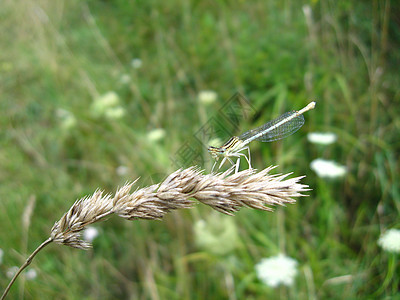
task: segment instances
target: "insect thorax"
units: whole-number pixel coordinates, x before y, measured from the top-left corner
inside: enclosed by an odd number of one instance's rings
[[[220,147],[216,147],[210,146],[209,145],[208,150],[212,156],[215,159],[222,156],[226,156],[235,151],[241,148],[242,144],[242,142],[238,137],[234,136],[233,135],[226,143]]]

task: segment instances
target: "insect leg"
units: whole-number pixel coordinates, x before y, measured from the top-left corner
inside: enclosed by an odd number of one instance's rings
[[[225,162],[227,158],[227,156],[225,156],[221,162],[221,163],[218,168],[218,170],[221,169],[222,166]]]
[[[232,165],[233,168],[235,165],[235,173],[237,173],[239,169],[240,161],[239,163],[240,157],[236,155],[234,154],[236,153],[233,153],[228,156],[234,157],[238,157],[238,159],[236,163],[233,162],[231,158],[227,156],[227,158],[230,162]]]
[[[238,173],[240,165],[240,158],[239,156],[236,163],[235,174]]]
[[[237,157],[238,158],[236,162],[237,163],[232,163],[234,162],[230,159],[229,159],[231,162],[234,167],[235,165],[235,172],[236,174],[239,170],[240,164],[240,158],[241,154],[236,152],[235,153],[231,153],[229,156],[233,157]]]
[[[248,157],[245,156],[247,160],[249,167],[249,169],[252,169],[251,164],[251,157],[250,150],[249,146],[246,147],[242,149],[246,150],[247,148],[248,152]]]
[[[236,164],[234,163],[233,162],[227,155],[226,157],[230,162],[232,165],[233,166]],[[232,156],[236,156],[234,155],[229,155]]]
[[[252,169],[251,165],[250,160],[244,153],[241,153],[239,152],[247,149],[250,147],[245,147],[247,148],[243,148],[239,150],[240,151],[233,153],[236,154],[231,156],[235,156],[238,157],[243,156],[245,158],[248,163],[249,167],[249,169]]]
[[[212,173],[213,172],[216,165],[218,161],[219,160],[215,160],[215,161],[212,167],[211,172]]]

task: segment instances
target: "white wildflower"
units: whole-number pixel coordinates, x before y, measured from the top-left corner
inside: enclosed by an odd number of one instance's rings
[[[116,92],[112,91],[111,91],[97,98],[95,101],[99,106],[107,108],[112,107],[113,107],[119,104],[119,97]]]
[[[133,60],[132,58],[131,65],[134,69],[138,69],[142,67],[142,60],[138,58],[134,58]]]
[[[95,238],[99,235],[99,230],[92,226],[87,226],[83,232],[83,238],[84,240],[89,242],[92,243]]]
[[[63,109],[60,108],[56,110],[56,114],[60,121],[60,125],[62,129],[68,130],[72,128],[76,125],[77,122],[75,116],[70,111]]]
[[[6,272],[6,276],[9,278],[11,278],[18,272],[19,268],[16,266],[12,266],[14,267],[10,267]]]
[[[156,129],[151,130],[147,135],[148,140],[154,142],[156,142],[163,139],[165,137],[166,133],[164,129],[160,128],[156,128]]]
[[[120,83],[123,84],[127,84],[131,81],[131,77],[127,74],[122,74],[120,78]]]
[[[297,268],[297,261],[281,253],[276,256],[262,259],[255,267],[258,278],[265,284],[271,287],[275,287],[281,284],[288,286],[293,285],[294,279],[298,272],[296,266]]]
[[[194,229],[195,237],[197,245],[202,248],[208,251],[217,255],[223,255],[227,254],[231,252],[237,247],[238,241],[238,235],[237,228],[233,219],[229,217],[225,216],[218,215],[214,213],[208,216],[206,220],[200,220],[195,224]]]
[[[125,114],[125,110],[119,105],[120,100],[118,95],[114,91],[110,91],[94,100],[91,106],[91,110],[93,115],[97,117],[105,116],[110,119],[119,119]]]
[[[308,141],[315,144],[328,145],[334,143],[337,139],[337,138],[336,134],[330,132],[322,133],[315,132],[311,133],[308,133],[307,137]]]
[[[319,158],[314,160],[313,160],[310,165],[311,169],[315,171],[319,177],[326,178],[332,178],[343,177],[347,171],[345,166],[339,164],[333,161],[321,159]]]
[[[398,229],[389,229],[383,234],[381,236],[378,241],[378,245],[384,249],[386,251],[396,253],[400,253],[400,230]]]
[[[106,110],[104,114],[106,118],[111,119],[118,119],[122,118],[125,114],[125,110],[124,108],[120,106],[116,106],[116,107],[111,108],[107,110]]]
[[[208,105],[206,104],[210,104],[216,101],[217,99],[217,93],[214,91],[209,90],[205,90],[200,92],[199,91],[198,97],[199,101],[203,104]]]
[[[128,173],[129,169],[127,166],[120,165],[122,166],[118,166],[116,169],[116,171],[117,175],[122,176],[126,175]]]
[[[31,268],[32,269],[28,269],[25,274],[26,279],[28,280],[32,280],[36,278],[37,276],[37,272],[36,270]]]

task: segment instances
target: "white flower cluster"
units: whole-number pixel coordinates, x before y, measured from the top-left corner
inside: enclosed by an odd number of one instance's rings
[[[199,102],[206,105],[210,104],[216,101],[218,96],[216,92],[211,90],[203,90],[205,91],[200,91],[198,95]]]
[[[335,162],[336,161],[321,159],[323,158],[319,158],[312,161],[310,165],[311,169],[316,172],[317,175],[322,178],[334,178],[343,177],[347,171],[346,167]],[[334,143],[337,139],[336,134],[330,132],[322,133],[315,132],[307,134],[308,141],[315,144],[328,145]]]
[[[36,278],[37,276],[37,271],[35,269],[31,268],[27,270],[25,274],[25,278],[28,280],[32,280]]]
[[[117,167],[116,170],[117,175],[122,176],[126,175],[127,173],[128,175],[129,169],[128,167],[124,165],[121,165]]]
[[[156,129],[151,130],[147,135],[148,140],[152,142],[156,142],[161,140],[165,137],[166,133],[164,129],[160,128],[156,128]]]
[[[332,178],[343,177],[346,173],[346,167],[339,164],[333,161],[321,159],[319,158],[312,161],[310,166],[312,170],[314,170],[319,177],[324,178]]]
[[[65,130],[68,130],[74,127],[77,123],[77,121],[73,113],[67,110],[60,108],[59,107],[56,111],[56,114],[59,120],[61,128]]]
[[[297,261],[281,253],[281,254],[269,258],[265,258],[260,261],[255,267],[258,278],[265,284],[270,287],[276,287],[280,284],[284,285],[289,286],[293,285],[294,279],[298,272],[297,269]]]
[[[325,133],[313,132],[312,133],[308,133],[307,137],[308,141],[315,144],[328,145],[334,143],[337,139],[337,138],[336,134],[329,132]]]
[[[25,273],[25,278],[28,280],[32,280],[36,278],[37,277],[37,273],[35,269],[31,268],[29,268]],[[13,266],[9,268],[8,268],[6,272],[6,276],[9,278],[11,278],[18,272],[19,268],[17,266]],[[0,247],[0,265],[1,265],[3,261],[4,252]]]
[[[95,238],[99,235],[99,230],[92,226],[87,226],[85,230],[83,232],[83,239],[91,243],[92,243]]]
[[[134,58],[133,60],[132,58],[131,64],[132,68],[137,69],[141,68],[143,63],[141,59],[139,58]]]
[[[9,278],[11,278],[18,272],[19,268],[17,266],[13,266],[9,268],[8,268],[6,272],[6,276]]]
[[[225,255],[231,252],[237,247],[239,238],[236,225],[232,218],[226,216],[222,216],[214,213],[208,216],[206,220],[201,220],[197,221],[194,227],[195,238],[198,246],[208,251],[217,255]]]
[[[28,280],[32,280],[36,278],[37,276],[37,272],[35,269],[31,268],[30,268],[26,270],[25,274],[25,278]],[[8,278],[12,278],[18,271],[20,269],[16,266],[11,266],[6,272],[6,275]]]
[[[125,114],[124,108],[119,105],[119,97],[114,91],[110,91],[94,100],[91,107],[92,114],[96,117],[105,117],[109,119],[118,119],[122,118]]]
[[[386,251],[394,253],[400,253],[400,230],[398,229],[389,229],[383,234],[381,236],[378,241],[378,245],[383,249]]]

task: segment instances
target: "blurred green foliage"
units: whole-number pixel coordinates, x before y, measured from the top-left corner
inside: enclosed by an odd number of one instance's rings
[[[187,140],[204,161],[202,167],[209,170],[212,162],[205,150],[207,139],[194,144],[196,134],[237,90],[248,98],[256,113],[240,122],[239,131],[260,125],[286,111],[301,108],[311,100],[317,100],[317,109],[306,114],[306,124],[298,133],[281,142],[252,144],[252,159],[257,169],[278,163],[278,171],[308,176],[302,181],[314,189],[295,205],[270,213],[242,209],[230,224],[238,235],[229,254],[202,247],[195,241],[194,224],[209,217],[210,209],[202,206],[170,214],[163,222],[141,221],[129,222],[113,218],[95,226],[102,231],[89,252],[53,245],[38,255],[31,267],[38,271],[38,278],[30,281],[17,280],[9,299],[300,299],[344,299],[369,298],[392,299],[399,289],[399,256],[385,252],[376,244],[380,234],[389,228],[399,228],[400,199],[399,182],[400,79],[399,75],[400,7],[397,1],[332,1],[219,0],[215,1],[158,1],[86,0],[25,2],[4,0],[0,13],[0,98],[0,248],[5,252],[0,268],[0,287],[8,284],[7,271],[11,266],[20,265],[31,251],[46,239],[52,226],[72,204],[74,200],[101,188],[111,193],[126,181],[141,177],[140,185],[159,182],[165,175],[179,167],[172,160]],[[299,262],[299,274],[293,287],[267,288],[256,277],[254,266],[261,258],[285,252]],[[319,179],[308,166],[317,157],[334,160],[346,166],[348,171],[344,178],[333,180]],[[306,132],[332,131],[339,137],[335,144],[323,147],[307,143]],[[199,101],[197,96],[203,89],[217,92],[217,101],[207,105]],[[23,215],[30,198],[36,200],[30,223],[23,226]],[[112,91],[116,98],[99,110],[95,103]],[[164,129],[159,138],[149,138],[151,131],[158,128]]]

